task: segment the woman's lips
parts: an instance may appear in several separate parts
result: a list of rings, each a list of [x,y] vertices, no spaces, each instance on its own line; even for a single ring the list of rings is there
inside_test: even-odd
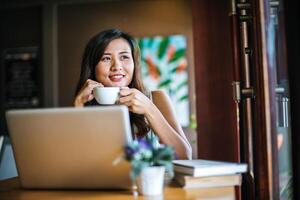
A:
[[[113,74],[115,75],[110,75],[109,77],[111,81],[116,82],[120,82],[123,78],[125,75],[121,74]]]

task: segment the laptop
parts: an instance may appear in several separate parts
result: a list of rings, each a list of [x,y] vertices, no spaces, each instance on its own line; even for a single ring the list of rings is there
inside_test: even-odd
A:
[[[37,109],[11,110],[6,112],[6,117],[18,173],[22,187],[36,189],[127,189],[131,188],[131,181],[129,176],[130,168],[130,163],[123,159],[122,156],[124,145],[132,141],[131,129],[127,106],[100,106],[80,108],[59,108]]]

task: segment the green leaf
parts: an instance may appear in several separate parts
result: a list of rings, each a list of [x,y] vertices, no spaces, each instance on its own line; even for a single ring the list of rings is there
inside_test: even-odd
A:
[[[139,48],[142,49],[144,48],[144,43],[142,39],[139,39],[138,42]]]
[[[154,39],[155,38],[149,38],[148,42],[147,43],[147,47],[149,48],[153,45]]]
[[[183,101],[188,100],[188,94],[181,96],[178,100],[178,102],[182,102]]]
[[[150,166],[165,166],[166,170],[170,171],[171,176],[173,172],[172,165],[172,160],[174,160],[174,151],[172,147],[171,146],[163,145],[157,146],[153,144],[155,144],[155,140],[147,138],[149,139],[145,140],[135,140],[127,145],[126,145],[124,149],[127,157],[127,160],[131,162],[131,169],[130,176],[132,180],[135,180],[137,176],[139,176],[143,169]]]
[[[171,74],[176,74],[176,72],[178,67],[179,66],[175,67],[172,69],[170,71]]]
[[[163,56],[164,55],[167,53],[167,48],[169,44],[169,38],[166,38],[162,40],[159,47],[158,53],[158,57],[160,60]]]
[[[176,93],[177,92],[182,88],[188,85],[187,80],[186,80],[184,81],[183,81],[177,85],[174,91]]]
[[[165,164],[166,171],[168,171],[170,175],[170,177],[173,177],[174,176],[173,165],[174,164],[170,163],[166,165]]]
[[[161,76],[161,74],[160,67],[156,66],[156,70],[159,76]]]
[[[187,126],[191,129],[192,129],[196,130],[197,128],[197,123],[195,122],[190,122],[189,126]]]
[[[167,86],[173,81],[171,79],[167,79],[159,83],[158,88],[162,88]]]
[[[190,121],[189,128],[196,130],[197,128],[197,124],[196,115],[195,114],[191,114],[190,117]],[[196,131],[195,133],[197,133]]]
[[[179,49],[175,52],[174,56],[170,59],[169,63],[175,62],[176,61],[185,56],[185,51],[187,51],[183,48],[184,49]]]
[[[139,176],[142,170],[143,169],[151,165],[149,164],[151,163],[147,162],[134,160],[132,162],[131,160],[132,171],[131,169],[130,176],[132,179],[133,180],[138,176]]]

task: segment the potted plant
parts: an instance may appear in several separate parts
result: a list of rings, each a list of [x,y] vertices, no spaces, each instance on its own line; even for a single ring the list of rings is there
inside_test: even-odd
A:
[[[174,153],[173,149],[169,146],[163,145],[155,145],[155,141],[148,139],[141,139],[139,140],[135,140],[129,144],[125,148],[125,152],[126,160],[130,161],[131,165],[131,169],[130,176],[133,181],[136,181],[139,192],[144,195],[160,195],[163,190],[164,177],[165,169],[172,178],[173,174],[173,168],[172,161],[174,158]]]

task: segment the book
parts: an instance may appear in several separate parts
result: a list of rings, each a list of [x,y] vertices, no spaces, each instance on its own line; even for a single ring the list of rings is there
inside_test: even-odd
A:
[[[228,162],[218,161],[208,160],[198,159],[196,160],[174,160],[173,163],[174,171],[177,172],[198,177],[212,176],[225,175],[237,174],[247,172],[247,164],[243,163]]]
[[[195,177],[187,175],[176,173],[175,174],[174,180],[181,186],[185,189],[202,188],[222,187],[235,186],[241,185],[242,179],[242,178],[241,174],[226,175],[220,176],[199,177]]]

